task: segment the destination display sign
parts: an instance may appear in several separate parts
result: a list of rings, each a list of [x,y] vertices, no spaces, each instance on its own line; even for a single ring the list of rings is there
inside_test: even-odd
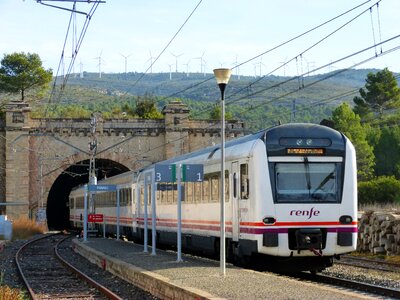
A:
[[[325,153],[325,149],[323,148],[287,148],[287,154],[290,155],[324,155]]]

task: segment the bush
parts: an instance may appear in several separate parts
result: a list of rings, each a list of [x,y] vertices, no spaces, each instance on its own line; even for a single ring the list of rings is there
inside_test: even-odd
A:
[[[24,294],[20,290],[11,288],[7,286],[0,286],[0,299],[3,300],[16,300],[29,299],[24,296]]]
[[[12,236],[13,240],[26,239],[30,238],[31,237],[36,234],[44,233],[46,231],[46,227],[44,225],[38,224],[34,221],[26,218],[21,218],[14,220],[12,223],[13,231]]]
[[[358,187],[358,194],[359,204],[400,204],[400,181],[392,176],[381,176],[366,182],[359,182]]]

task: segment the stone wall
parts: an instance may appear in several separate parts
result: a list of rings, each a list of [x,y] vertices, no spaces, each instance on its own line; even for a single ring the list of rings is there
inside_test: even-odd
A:
[[[90,159],[88,143],[93,136],[91,132],[90,119],[45,118],[35,119],[30,119],[30,109],[28,103],[14,102],[6,105],[6,122],[3,126],[3,138],[0,137],[0,202],[6,202],[8,216],[12,219],[21,215],[32,216],[37,208],[40,201],[47,201],[48,194],[54,182],[61,173],[72,165]],[[220,143],[220,120],[189,120],[190,111],[186,105],[179,102],[171,102],[163,109],[164,119],[156,120],[130,119],[120,119],[104,120],[99,116],[95,133],[98,145],[96,159],[107,159],[123,165],[131,170],[136,169],[155,162],[167,159],[209,146]],[[226,140],[247,134],[242,122],[228,120],[226,124]]]

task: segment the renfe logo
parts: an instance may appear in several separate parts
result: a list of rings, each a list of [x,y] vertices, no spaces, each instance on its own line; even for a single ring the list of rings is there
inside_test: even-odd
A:
[[[291,216],[308,216],[308,219],[311,219],[312,216],[317,216],[321,213],[320,212],[319,210],[315,210],[313,206],[310,210],[292,210],[290,213]]]

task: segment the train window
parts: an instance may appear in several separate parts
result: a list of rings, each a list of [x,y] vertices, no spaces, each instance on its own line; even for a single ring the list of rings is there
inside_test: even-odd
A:
[[[167,189],[167,202],[171,204],[172,202],[173,204],[173,185],[172,183],[168,183],[167,185],[166,183]]]
[[[84,197],[77,197],[76,200],[76,208],[84,208]]]
[[[74,205],[73,199],[74,200],[73,198],[69,198],[69,205],[70,209],[74,209],[75,208]]]
[[[168,185],[165,183],[160,183],[159,185],[158,183],[158,188],[160,195],[160,199],[161,203],[167,203],[167,189]]]
[[[200,182],[195,182],[194,185],[194,199],[195,203],[197,203],[201,202],[202,194],[202,183]]]
[[[241,164],[240,167],[240,198],[243,199],[248,199],[249,197],[249,178],[248,165],[247,163],[245,164]]]
[[[339,178],[338,173],[338,163],[315,163],[306,162],[302,163],[275,163],[275,190],[276,202],[339,202],[339,189],[337,179]]]
[[[148,205],[151,205],[152,199],[152,195],[151,186],[149,183],[147,186],[147,201]]]
[[[131,205],[130,204],[132,200],[132,192],[131,188],[129,188],[125,191],[127,191],[127,205]]]
[[[192,203],[194,202],[193,195],[193,191],[194,187],[193,189],[194,183],[192,182],[187,182],[185,185],[185,190],[186,200],[188,203]]]
[[[236,200],[237,196],[237,173],[234,173],[233,176],[233,198],[235,198]]]
[[[204,178],[202,186],[203,195],[202,200],[204,202],[209,202],[210,200],[210,182],[211,180],[207,173],[204,177]]]
[[[117,197],[116,193],[112,193],[108,192],[106,193],[109,200],[110,205],[115,207],[116,205],[116,195]]]
[[[225,183],[224,187],[225,193],[225,202],[228,202],[229,200],[229,173],[226,169],[225,172],[225,179],[224,177]]]
[[[140,205],[143,206],[144,206],[144,189],[142,185],[140,188]]]
[[[124,191],[123,189],[119,189],[119,192],[117,189],[117,191],[119,194],[119,205],[122,206],[124,205]]]
[[[214,202],[218,202],[219,200],[219,192],[220,188],[219,183],[220,179],[219,181],[220,176],[218,172],[214,173],[213,173],[211,177],[211,201]]]

